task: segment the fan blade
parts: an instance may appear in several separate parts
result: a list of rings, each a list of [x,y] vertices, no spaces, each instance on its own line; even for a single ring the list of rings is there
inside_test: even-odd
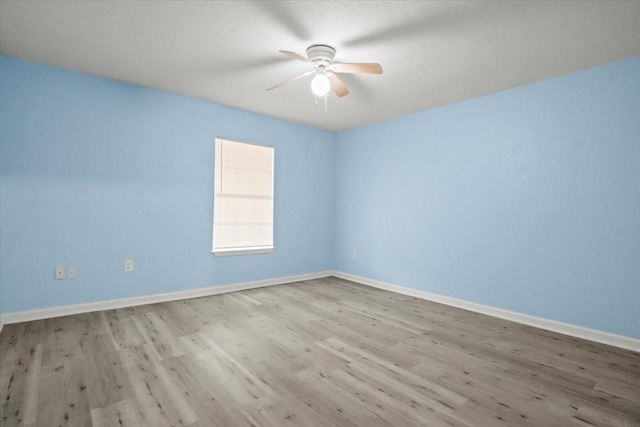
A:
[[[355,73],[378,74],[382,74],[383,71],[381,65],[377,63],[334,63],[330,68],[336,73]]]
[[[313,62],[309,60],[309,59],[298,54],[294,52],[281,50],[279,52],[292,58],[297,59],[310,65],[313,66]]]
[[[315,70],[311,70],[309,71],[304,73],[293,77],[281,83],[267,89],[265,90],[268,91],[269,91],[279,87],[283,85],[299,78],[306,76],[315,72]]]
[[[338,97],[343,97],[349,94],[349,90],[347,88],[339,78],[335,74],[331,72],[327,72],[326,75],[329,80],[331,87]]]

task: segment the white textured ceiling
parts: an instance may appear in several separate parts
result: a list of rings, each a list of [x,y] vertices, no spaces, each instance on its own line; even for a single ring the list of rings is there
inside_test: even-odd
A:
[[[278,2],[130,1],[0,1],[0,53],[199,98],[329,130],[338,131],[487,94],[625,58],[640,55],[640,1],[485,1],[481,2],[423,1],[364,2],[348,1]],[[337,49],[336,62],[380,62],[385,72],[381,75],[341,75],[352,94],[340,99],[331,93],[327,113],[314,104],[307,76],[268,93],[264,89],[307,70],[307,65],[279,54],[277,50],[290,50],[304,55],[307,46],[317,43],[329,44]]]

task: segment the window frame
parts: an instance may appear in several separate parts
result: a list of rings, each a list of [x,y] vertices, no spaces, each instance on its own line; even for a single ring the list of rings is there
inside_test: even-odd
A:
[[[275,147],[235,140],[221,137],[216,137],[214,143],[213,204],[213,218],[212,223],[213,227],[212,234],[212,248],[211,253],[215,256],[233,256],[240,255],[263,254],[272,253],[275,249],[275,181]],[[215,218],[216,200],[216,187],[217,171],[216,166],[217,162],[216,155],[216,147],[218,141],[253,146],[270,149],[272,153],[271,160],[271,245],[261,246],[250,246],[227,248],[220,248],[216,249],[215,242],[216,222]]]

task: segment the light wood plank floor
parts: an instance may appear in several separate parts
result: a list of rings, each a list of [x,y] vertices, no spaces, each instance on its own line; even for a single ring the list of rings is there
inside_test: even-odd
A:
[[[328,278],[209,297],[7,325],[0,335],[0,398],[2,426],[333,426],[640,426],[640,354],[602,345],[332,278]]]

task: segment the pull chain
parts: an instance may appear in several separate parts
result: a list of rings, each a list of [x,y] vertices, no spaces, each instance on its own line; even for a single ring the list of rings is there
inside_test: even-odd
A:
[[[326,113],[328,109],[328,94],[325,94],[324,97],[324,112]],[[318,98],[317,96],[314,96],[314,100],[313,104],[316,106],[318,106],[319,105]]]

